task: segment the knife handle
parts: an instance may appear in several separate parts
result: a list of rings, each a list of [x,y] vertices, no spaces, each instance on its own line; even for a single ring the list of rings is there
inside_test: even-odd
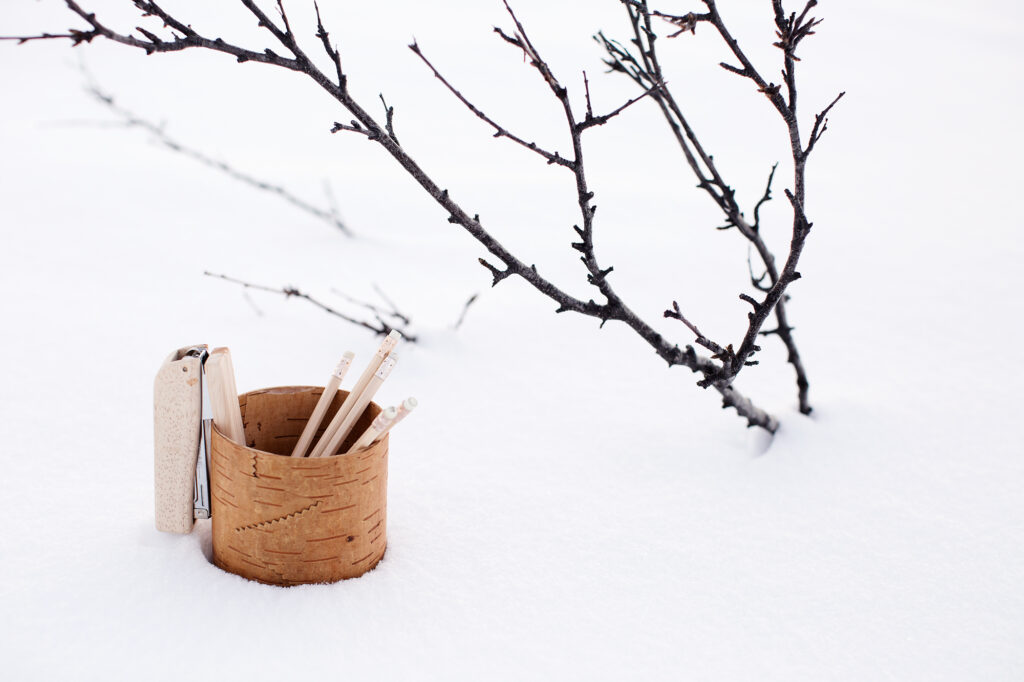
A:
[[[198,355],[189,355],[189,351],[206,346],[189,346],[173,352],[165,359],[158,372],[154,384],[154,488],[156,528],[160,531],[175,533],[190,533],[194,524],[194,491],[201,422],[201,377],[202,361]]]

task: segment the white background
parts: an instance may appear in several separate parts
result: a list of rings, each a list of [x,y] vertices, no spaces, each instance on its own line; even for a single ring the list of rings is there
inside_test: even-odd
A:
[[[1021,11],[1016,3],[881,2],[821,3],[822,26],[800,49],[801,115],[804,128],[839,89],[847,91],[808,167],[808,212],[814,224],[789,309],[811,381],[812,418],[797,413],[792,374],[775,339],[737,386],[783,421],[776,437],[748,429],[684,368],[669,368],[628,328],[564,314],[518,279],[489,290],[489,274],[474,261],[484,254],[380,149],[356,135],[327,133],[346,113],[301,75],[198,51],[152,57],[100,41],[72,51],[66,43],[0,44],[0,276],[3,370],[0,492],[8,512],[0,543],[0,668],[7,679],[179,679],[198,673],[224,679],[440,679],[1017,680],[1024,678],[1024,503],[1019,421],[1022,244],[1019,211]],[[152,379],[162,358],[175,347],[198,342],[231,346],[240,389],[322,382],[344,349],[368,358],[378,340],[299,301],[255,293],[201,275],[205,269],[275,286],[291,284],[342,307],[332,288],[369,299],[377,282],[413,319],[421,342],[406,345],[381,402],[417,395],[422,407],[392,435],[387,556],[370,575],[335,585],[281,589],[247,582],[211,566],[208,527],[186,537],[161,536],[152,528]],[[568,154],[557,103],[523,59],[490,31],[510,24],[499,2],[321,3],[356,97],[377,115],[379,91],[395,106],[398,138],[427,171],[516,254],[577,296],[594,297],[570,243],[577,218],[571,175],[488,133],[405,48],[412,38],[462,91],[511,130]],[[714,231],[722,218],[696,184],[653,104],[645,101],[588,137],[587,162],[597,200],[597,255],[632,308],[680,345],[693,342],[685,327],[660,316],[674,298],[710,337],[736,343],[746,326],[746,245],[738,233]],[[780,258],[789,242],[783,187],[792,185],[784,126],[753,86],[716,66],[728,56],[707,25],[694,35],[659,43],[670,83],[743,205],[753,207],[772,163],[782,160],[764,230]],[[627,38],[628,25],[619,3],[518,0],[514,8],[580,108],[584,68],[599,112],[636,93],[623,78],[604,74],[593,32]],[[354,240],[283,203],[161,148],[140,131],[94,124],[115,119],[85,93],[81,64],[124,106],[165,126],[178,139],[318,203],[328,177]],[[778,80],[770,2],[722,1],[721,11],[762,71]],[[260,49],[273,44],[239,5],[167,4],[201,31]],[[15,35],[84,26],[58,3],[6,2],[0,5],[0,34]],[[124,31],[140,23],[129,4],[107,0],[87,6]],[[290,1],[292,24],[316,53],[310,7]],[[450,328],[473,292],[482,292],[459,331]],[[700,7],[676,2],[660,8],[681,13]]]

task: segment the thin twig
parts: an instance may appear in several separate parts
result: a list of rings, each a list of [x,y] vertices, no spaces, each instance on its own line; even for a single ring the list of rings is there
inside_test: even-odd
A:
[[[380,296],[385,299],[392,308],[386,309],[371,303],[358,299],[335,288],[331,288],[331,292],[353,304],[371,311],[378,320],[384,317],[393,319],[398,321],[405,325],[411,324],[411,320],[405,315],[397,310],[396,306],[383,296],[378,287],[374,285],[375,289]]]
[[[163,126],[147,120],[116,103],[112,95],[103,91],[96,84],[91,84],[85,89],[89,94],[121,119],[119,126],[142,129],[151,134],[158,143],[170,150],[181,154],[256,189],[276,195],[297,208],[333,226],[347,236],[353,236],[352,232],[338,216],[336,207],[332,206],[327,209],[317,207],[299,198],[283,187],[254,177],[221,160],[213,158],[170,137]]]
[[[391,314],[398,319],[402,320],[406,324],[411,324],[411,319],[406,315],[400,311],[398,307],[382,289],[378,284],[374,283],[371,286],[377,295],[382,299],[384,303],[391,307]]]
[[[416,342],[416,337],[409,333],[407,329],[390,324],[376,316],[376,324],[347,315],[322,302],[293,286],[275,287],[253,283],[222,274],[204,271],[203,275],[237,284],[248,289],[280,294],[288,298],[298,298],[303,299],[331,315],[335,316],[350,323],[364,328],[378,335],[385,336],[396,329],[402,333],[404,339],[411,342]]]
[[[389,135],[396,144],[400,144],[395,133],[393,125],[394,112],[394,108],[388,105],[382,93],[380,93],[379,97],[385,109],[386,123],[386,129]]]
[[[720,354],[726,352],[723,348],[700,332],[701,331],[683,315],[677,301],[672,301],[673,309],[664,311],[664,317],[678,320],[690,329],[695,335],[697,343],[714,352]]]
[[[68,39],[79,42],[89,40],[82,32],[76,31],[62,34],[57,34],[43,33],[38,35],[26,36],[0,36],[0,41],[15,41],[20,45],[28,42],[37,40],[60,39]]]
[[[540,147],[534,142],[528,142],[524,139],[512,133],[507,129],[499,124],[474,105],[441,74],[433,64],[423,53],[417,43],[413,43],[408,46],[430,69],[434,75],[453,95],[475,115],[495,129],[494,138],[504,137],[530,150],[546,159],[549,164],[555,164],[571,168],[571,162],[561,156],[557,152],[550,152]]]
[[[841,98],[845,95],[845,91],[840,93],[837,97],[819,113],[815,117],[815,122],[812,129],[807,146],[803,153],[805,158],[809,155],[817,142],[827,129],[827,116],[829,112]]]
[[[453,326],[454,331],[460,329],[471,306],[478,298],[479,294],[475,293],[470,296],[463,306],[460,316]]]

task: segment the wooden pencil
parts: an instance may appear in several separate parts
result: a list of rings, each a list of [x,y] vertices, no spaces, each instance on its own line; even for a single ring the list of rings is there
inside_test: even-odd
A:
[[[290,457],[304,457],[315,435],[317,430],[332,402],[340,385],[351,365],[354,355],[353,351],[347,351],[343,356],[332,373],[327,384],[301,434],[292,452]]]
[[[365,389],[359,396],[346,416],[328,441],[326,433],[321,440],[321,445],[326,440],[326,444],[319,453],[312,456],[322,457],[334,455],[351,431],[355,424],[382,384],[391,372],[398,359],[398,354],[391,352],[371,378]]]
[[[372,358],[361,376],[309,454],[310,457],[320,457],[341,424],[345,422],[360,396],[382,363],[395,347],[401,338],[401,334],[395,329],[384,340]]]
[[[387,433],[399,422],[403,419],[419,404],[415,397],[409,397],[397,408],[396,415],[375,438],[374,442],[378,441]]]
[[[398,412],[397,408],[393,407],[388,407],[380,412],[371,424],[366,429],[347,452],[353,452],[366,447],[377,440],[395,418]]]

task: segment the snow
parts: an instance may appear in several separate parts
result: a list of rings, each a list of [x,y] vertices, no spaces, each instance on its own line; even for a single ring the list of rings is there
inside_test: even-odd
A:
[[[0,669],[5,679],[181,679],[188,675],[254,680],[329,676],[360,679],[1020,680],[1024,675],[1024,500],[1019,423],[1022,227],[1012,203],[1020,180],[1020,9],[1010,2],[982,2],[969,16],[947,3],[868,3],[821,5],[825,21],[801,61],[803,117],[847,90],[808,168],[812,232],[789,307],[811,380],[812,418],[797,414],[791,370],[774,342],[738,386],[784,423],[775,438],[747,429],[681,367],[669,370],[629,329],[566,314],[515,279],[490,290],[481,250],[381,153],[361,138],[326,133],[342,112],[297,76],[202,53],[146,57],[100,42],[76,53],[57,44],[0,45],[5,112],[0,130],[0,259],[3,444],[0,487],[10,518],[0,538]],[[231,346],[240,388],[322,383],[344,349],[368,358],[378,340],[304,303],[202,277],[204,269],[275,286],[289,283],[342,307],[332,287],[368,299],[376,282],[412,317],[421,342],[402,346],[402,361],[379,396],[390,403],[415,394],[421,407],[391,435],[388,553],[375,570],[356,581],[285,589],[251,583],[212,567],[209,527],[180,538],[153,530],[151,381],[170,349],[197,342]],[[324,8],[357,94],[371,109],[385,92],[401,142],[511,249],[577,295],[592,296],[570,243],[575,216],[569,176],[486,132],[404,48],[412,35],[453,82],[496,118],[548,146],[566,149],[555,105],[533,73],[490,35],[491,24],[507,25],[498,2],[389,3],[389,17],[369,5]],[[653,108],[636,106],[588,141],[599,259],[633,309],[680,343],[691,342],[685,327],[659,316],[674,298],[712,338],[736,340],[745,325],[746,247],[736,233],[717,233],[714,207],[696,191]],[[725,56],[704,27],[694,36],[662,47],[697,128],[751,206],[773,162],[786,156],[782,127],[746,84],[714,67]],[[571,88],[586,67],[598,111],[611,109],[632,93],[626,83],[602,74],[591,32],[625,33],[617,4],[521,2],[515,5],[531,36]],[[111,117],[81,90],[77,56],[122,105],[167,124],[170,134],[317,202],[326,176],[357,239],[158,146],[138,131],[82,125]],[[761,63],[773,63],[768,3],[747,1],[722,8]],[[54,3],[0,8],[0,34],[58,30],[74,21]],[[184,8],[183,13],[256,46],[270,44],[236,11]],[[777,254],[787,244],[781,185],[765,214]],[[466,298],[480,291],[460,330],[451,329]],[[95,3],[101,17],[132,17],[112,3]],[[293,26],[310,19],[296,7]]]

